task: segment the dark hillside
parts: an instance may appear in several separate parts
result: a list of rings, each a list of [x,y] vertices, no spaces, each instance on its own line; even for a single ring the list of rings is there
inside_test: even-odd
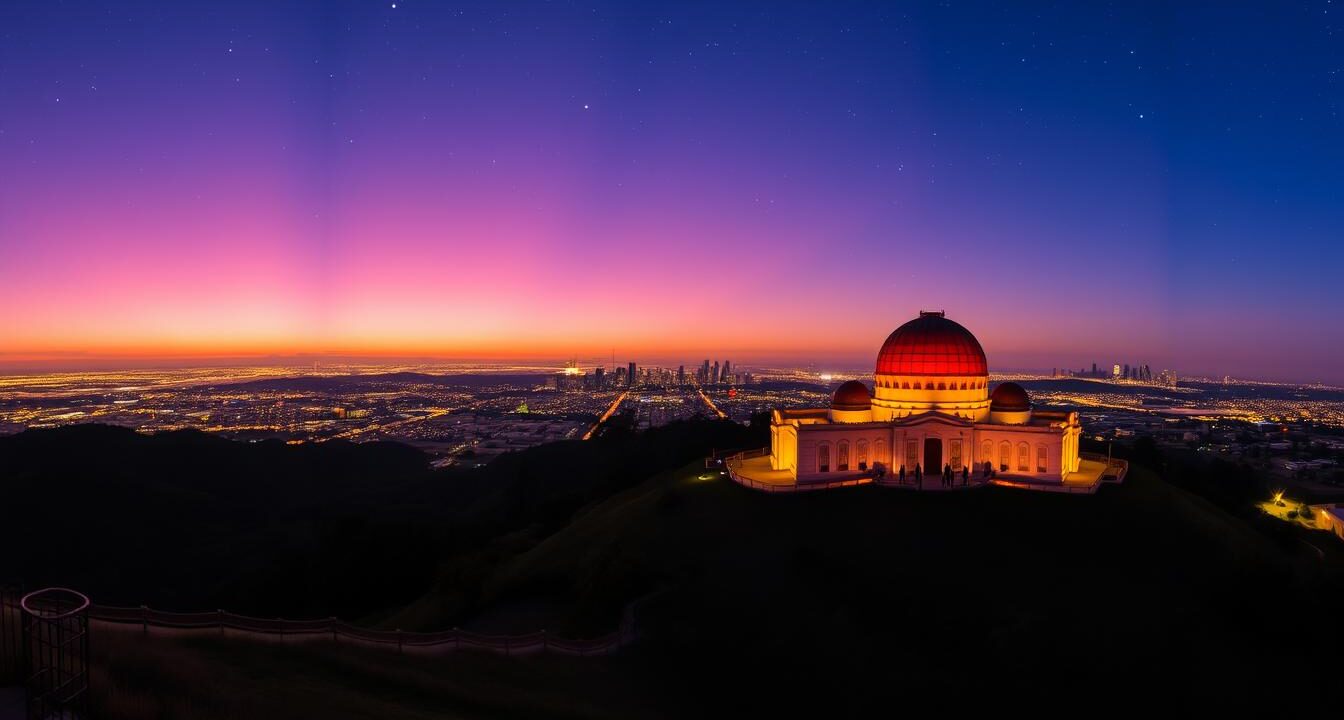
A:
[[[629,487],[663,469],[679,466],[718,447],[745,443],[749,430],[727,422],[691,421],[639,434],[611,432],[598,441],[556,443],[502,456],[483,469],[431,471],[421,452],[398,444],[239,442],[191,431],[144,435],[120,428],[90,425],[28,431],[0,439],[0,581],[79,587],[103,604],[151,605],[179,611],[225,607],[236,612],[269,616],[359,618],[401,605],[430,588],[442,567],[501,544],[517,552],[566,524],[578,509]]]
[[[463,625],[493,632],[545,628],[561,636],[607,633],[635,599],[642,641],[614,664],[572,666],[587,714],[628,715],[632,686],[654,714],[845,715],[870,707],[1088,709],[1280,710],[1288,687],[1299,712],[1341,676],[1331,639],[1340,635],[1340,553],[1317,554],[1290,533],[1273,533],[1233,511],[1234,495],[1213,493],[1213,475],[1185,483],[1204,498],[1135,464],[1125,485],[1104,487],[1096,496],[1067,496],[992,488],[948,494],[865,487],[801,495],[761,495],[701,469],[699,459],[711,449],[761,445],[760,430],[714,421],[691,421],[637,434],[615,428],[598,441],[560,443],[502,457],[479,471],[432,472],[417,451],[394,445],[239,443],[189,432],[145,436],[113,428],[75,427],[0,438],[0,569],[31,584],[64,584],[86,589],[100,602],[188,609],[223,607],[260,615],[317,616],[336,614],[413,630]],[[531,684],[539,663],[491,661],[489,672],[500,698]],[[219,656],[244,667],[268,661],[242,647]],[[622,683],[621,704],[600,691],[607,681]]]
[[[705,481],[693,467],[626,492],[576,518],[575,523],[503,568],[489,586],[498,598],[562,590],[571,627],[578,631],[644,587],[666,589],[640,606],[646,641],[639,652],[655,672],[695,671],[688,698],[723,697],[740,712],[853,709],[889,698],[1053,704],[1084,701],[1110,687],[1108,705],[1164,698],[1208,709],[1249,702],[1274,707],[1280,686],[1328,687],[1340,664],[1315,639],[1335,636],[1337,599],[1322,582],[1329,573],[1208,503],[1138,469],[1128,482],[1087,498],[993,488],[970,493],[918,494],[871,487],[817,494],[766,496],[717,478]]]

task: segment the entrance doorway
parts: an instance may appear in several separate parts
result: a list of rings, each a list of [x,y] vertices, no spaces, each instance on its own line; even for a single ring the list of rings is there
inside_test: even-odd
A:
[[[942,447],[942,443],[940,439],[934,438],[926,438],[924,442],[924,450],[923,454],[924,462],[923,468],[925,476],[932,475],[936,476],[943,472]]]

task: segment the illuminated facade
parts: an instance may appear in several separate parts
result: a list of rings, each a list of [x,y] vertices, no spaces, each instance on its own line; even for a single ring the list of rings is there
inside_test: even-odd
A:
[[[865,479],[888,482],[919,475],[937,478],[950,471],[955,477],[954,486],[971,477],[984,481],[1066,484],[1080,469],[1079,442],[1082,430],[1076,412],[1034,411],[1026,390],[1014,383],[1001,383],[990,392],[986,356],[977,339],[961,325],[946,318],[942,312],[925,312],[898,328],[887,339],[878,354],[872,393],[861,381],[846,382],[835,391],[829,408],[775,410],[772,417],[769,474],[800,484]]]

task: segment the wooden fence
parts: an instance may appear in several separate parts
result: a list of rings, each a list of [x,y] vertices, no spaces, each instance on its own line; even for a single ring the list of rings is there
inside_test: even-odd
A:
[[[307,620],[250,617],[222,611],[185,613],[156,610],[146,607],[120,607],[94,604],[89,607],[88,618],[93,627],[137,629],[146,634],[237,637],[283,643],[294,643],[319,640],[396,649],[400,652],[438,653],[469,649],[509,655],[520,655],[543,652],[579,656],[608,655],[635,641],[635,611],[637,601],[627,606],[617,631],[593,638],[579,639],[556,637],[544,631],[513,635],[482,634],[456,628],[437,632],[411,632],[399,630],[376,630],[358,627],[334,618]],[[20,613],[17,593],[0,593],[0,680],[18,673]]]
[[[633,611],[628,607],[618,630],[600,637],[585,639],[569,639],[552,636],[545,631],[514,635],[481,634],[459,629],[431,632],[411,632],[399,630],[375,630],[354,626],[337,619],[295,620],[249,617],[224,611],[185,613],[161,611],[142,606],[138,608],[94,605],[89,610],[90,620],[96,624],[138,627],[143,633],[240,637],[284,643],[322,640],[368,646],[395,648],[400,652],[449,652],[460,649],[473,649],[508,655],[519,655],[542,652],[582,656],[610,654],[634,641]]]

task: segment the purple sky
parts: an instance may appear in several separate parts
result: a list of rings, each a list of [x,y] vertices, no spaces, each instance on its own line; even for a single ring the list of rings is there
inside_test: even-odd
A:
[[[703,356],[863,365],[893,328],[923,309],[941,309],[979,335],[994,369],[1044,369],[1126,361],[1192,373],[1343,383],[1344,159],[1340,116],[1344,61],[1332,3],[1059,5],[835,3],[587,3],[267,2],[4,3],[0,8],[0,366],[109,355],[126,358],[313,353],[533,358],[600,357],[697,361]]]

